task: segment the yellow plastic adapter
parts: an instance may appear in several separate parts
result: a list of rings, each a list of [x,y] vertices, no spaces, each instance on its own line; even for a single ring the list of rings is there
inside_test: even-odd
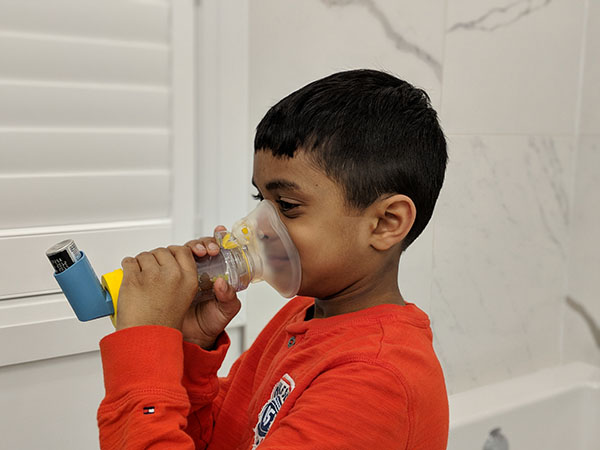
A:
[[[102,276],[101,279],[103,287],[108,291],[111,296],[114,309],[114,313],[111,317],[112,324],[116,328],[117,309],[118,297],[123,278],[123,269],[117,269]]]

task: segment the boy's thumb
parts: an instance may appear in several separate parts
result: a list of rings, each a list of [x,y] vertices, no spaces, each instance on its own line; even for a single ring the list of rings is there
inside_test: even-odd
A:
[[[219,304],[219,308],[226,317],[233,318],[238,313],[241,307],[241,302],[237,297],[235,289],[224,280],[220,278],[215,281],[214,288],[216,298]]]

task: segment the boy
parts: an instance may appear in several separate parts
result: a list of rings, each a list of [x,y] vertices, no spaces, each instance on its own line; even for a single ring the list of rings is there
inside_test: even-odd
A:
[[[268,112],[256,129],[253,181],[259,200],[275,202],[303,263],[300,295],[286,304],[233,366],[225,380],[215,376],[230,343],[224,328],[241,308],[232,288],[220,279],[214,285],[216,300],[191,306],[198,285],[193,255],[218,254],[218,248],[209,237],[123,259],[124,278],[120,295],[116,332],[101,340],[106,396],[98,411],[101,448],[228,449],[397,449],[445,450],[448,430],[448,407],[443,375],[432,347],[432,336],[427,315],[403,298],[396,283],[400,253],[419,235],[429,221],[443,181],[447,159],[446,142],[426,93],[386,73],[370,70],[340,72],[310,84],[283,99]]]

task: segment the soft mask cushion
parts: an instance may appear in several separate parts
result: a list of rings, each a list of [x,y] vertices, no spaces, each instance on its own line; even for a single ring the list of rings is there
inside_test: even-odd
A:
[[[262,200],[259,205],[244,218],[234,224],[232,228],[232,233],[238,243],[248,248],[249,255],[252,260],[256,274],[252,282],[265,280],[283,296],[288,298],[296,295],[299,289],[301,280],[301,265],[298,252],[291,239],[284,224],[281,220],[274,204],[267,200]]]

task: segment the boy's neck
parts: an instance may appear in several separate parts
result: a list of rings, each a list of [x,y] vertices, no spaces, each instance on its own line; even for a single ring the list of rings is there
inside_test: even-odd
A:
[[[398,287],[398,275],[397,270],[390,271],[384,276],[377,279],[364,279],[329,297],[321,299],[315,297],[315,303],[314,318],[325,318],[361,310],[371,307],[383,304],[397,304],[403,306],[406,304],[402,296]]]

